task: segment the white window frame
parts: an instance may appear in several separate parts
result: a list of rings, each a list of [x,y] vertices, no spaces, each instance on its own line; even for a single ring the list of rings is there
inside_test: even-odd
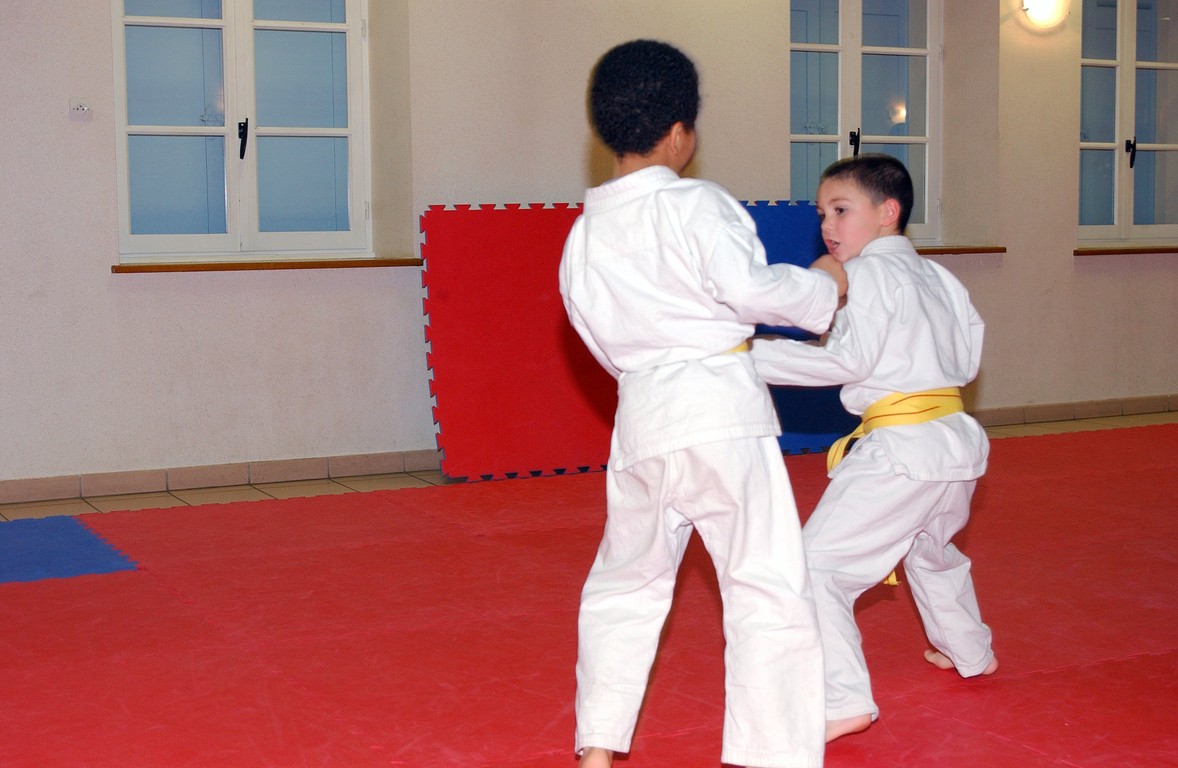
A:
[[[1178,240],[1178,224],[1137,225],[1133,222],[1134,181],[1127,141],[1134,141],[1136,136],[1136,76],[1138,68],[1178,72],[1178,63],[1140,62],[1136,60],[1137,1],[1115,0],[1117,12],[1116,58],[1112,60],[1081,58],[1081,67],[1097,67],[1114,68],[1116,88],[1114,142],[1086,141],[1081,135],[1080,150],[1110,150],[1114,152],[1113,225],[1079,225],[1079,240],[1086,244],[1106,244],[1113,242],[1140,244],[1154,243],[1171,244]],[[1178,144],[1136,144],[1136,151],[1178,151]]]
[[[111,0],[113,17],[116,142],[120,234],[119,264],[318,261],[374,258],[372,244],[367,22],[368,0],[346,0],[346,23],[277,22],[252,19],[253,0],[222,0],[222,19],[172,18],[124,16],[124,0]],[[223,126],[132,126],[128,124],[125,28],[131,25],[222,29],[223,68],[225,83]],[[224,136],[226,197],[227,203],[226,234],[132,234],[127,143],[131,135]],[[253,35],[259,29],[342,32],[347,36],[348,116],[346,128],[259,128],[254,117]],[[348,138],[349,229],[329,232],[262,232],[257,225],[257,138],[268,136],[327,136]],[[246,161],[239,160],[238,122],[249,117]]]
[[[908,136],[898,137],[860,134],[860,144],[897,144],[924,145],[926,153],[926,177],[923,181],[926,205],[925,223],[909,223],[907,235],[918,243],[937,243],[940,238],[942,212],[941,179],[942,153],[943,13],[943,0],[927,0],[926,48],[897,48],[862,45],[863,0],[839,0],[839,40],[838,44],[790,43],[790,52],[837,53],[839,72],[838,126],[835,136],[790,133],[790,143],[838,143],[837,158],[852,156],[851,131],[861,131],[862,87],[862,56],[875,54],[912,56],[924,55],[927,61],[927,91],[926,95],[927,137]],[[786,39],[793,40],[787,28]],[[798,195],[791,189],[791,199]]]

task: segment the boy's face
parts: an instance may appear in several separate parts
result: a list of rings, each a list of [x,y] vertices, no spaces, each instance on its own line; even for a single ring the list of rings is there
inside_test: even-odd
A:
[[[828,252],[842,264],[860,255],[862,250],[869,242],[885,235],[898,234],[896,227],[899,207],[895,200],[888,199],[877,205],[851,180],[840,178],[832,178],[821,181],[817,196],[817,210],[821,223],[821,233]]]

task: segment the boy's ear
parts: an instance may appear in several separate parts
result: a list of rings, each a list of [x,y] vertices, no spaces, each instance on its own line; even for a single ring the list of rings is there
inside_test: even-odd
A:
[[[683,142],[686,140],[686,128],[681,121],[673,124],[670,130],[669,134],[672,144],[673,150],[677,153],[681,151]]]
[[[882,205],[882,215],[881,224],[887,227],[897,227],[899,221],[901,209],[900,203],[894,198],[886,198]]]

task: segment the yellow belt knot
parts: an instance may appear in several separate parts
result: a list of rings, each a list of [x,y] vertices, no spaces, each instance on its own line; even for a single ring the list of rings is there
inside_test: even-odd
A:
[[[894,393],[878,400],[864,411],[861,422],[852,433],[836,440],[829,450],[827,456],[827,468],[829,473],[844,458],[851,441],[865,436],[875,429],[882,427],[917,424],[929,421],[964,410],[960,390],[957,386],[914,393]]]
[[[878,400],[864,411],[861,422],[852,433],[838,439],[830,448],[827,455],[827,472],[832,471],[845,456],[852,441],[865,436],[876,428],[923,423],[954,413],[963,411],[963,403],[959,387],[950,387],[914,393],[894,393]],[[882,583],[893,586],[900,584],[894,570]]]

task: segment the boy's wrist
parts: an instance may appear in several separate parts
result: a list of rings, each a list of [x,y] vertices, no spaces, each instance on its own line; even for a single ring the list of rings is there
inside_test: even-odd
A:
[[[846,295],[848,289],[846,272],[842,264],[829,254],[825,254],[815,259],[810,268],[825,273],[835,281],[837,296],[840,298]]]

